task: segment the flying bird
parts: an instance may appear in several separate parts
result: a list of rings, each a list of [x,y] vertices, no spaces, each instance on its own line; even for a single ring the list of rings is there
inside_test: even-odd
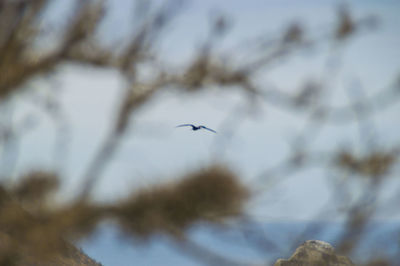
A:
[[[179,125],[175,127],[183,127],[188,126],[192,127],[192,130],[195,131],[202,129],[205,129],[210,131],[214,133],[218,133],[214,130],[209,128],[202,125],[196,126],[192,124],[181,124],[183,125]]]

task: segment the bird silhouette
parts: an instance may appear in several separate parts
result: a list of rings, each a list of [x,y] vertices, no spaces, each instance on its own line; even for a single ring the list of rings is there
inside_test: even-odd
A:
[[[214,133],[218,133],[216,131],[207,127],[202,125],[196,126],[192,124],[181,124],[183,125],[179,125],[175,127],[183,127],[188,126],[192,127],[192,130],[195,131],[202,129],[205,129],[210,131]]]

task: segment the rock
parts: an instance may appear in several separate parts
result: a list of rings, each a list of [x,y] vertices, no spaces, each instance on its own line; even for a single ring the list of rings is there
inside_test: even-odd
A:
[[[335,254],[334,248],[328,243],[323,241],[315,240],[308,240],[298,247],[292,256],[288,259],[278,259],[274,265],[275,266],[328,266],[351,266],[355,265],[349,258]]]

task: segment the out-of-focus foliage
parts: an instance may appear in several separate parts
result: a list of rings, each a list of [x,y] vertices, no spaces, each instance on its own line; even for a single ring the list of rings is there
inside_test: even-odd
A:
[[[395,154],[393,153],[374,152],[369,154],[364,158],[358,158],[351,154],[352,153],[344,152],[339,154],[338,162],[339,166],[343,167],[343,168],[351,170],[365,176],[373,176],[377,177],[385,175],[390,169],[395,162],[397,158]]]
[[[132,232],[134,236],[147,237],[153,233],[158,231],[168,233],[178,237],[184,233],[186,228],[196,222],[204,221],[215,222],[221,222],[228,217],[234,217],[241,214],[248,192],[243,186],[239,184],[236,177],[231,173],[225,169],[216,167],[193,173],[186,177],[179,183],[162,186],[150,189],[149,191],[143,190],[137,195],[135,195],[126,202],[121,203],[118,207],[113,210],[119,223],[128,231]]]
[[[11,256],[25,260],[25,254],[32,256],[36,259],[46,261],[65,256],[65,251],[71,248],[67,242],[82,238],[90,234],[102,220],[116,220],[124,231],[132,233],[133,237],[147,238],[156,233],[166,233],[178,238],[183,237],[187,228],[197,222],[205,221],[219,223],[227,218],[240,215],[248,192],[237,180],[233,174],[219,166],[190,174],[177,183],[167,184],[151,190],[134,193],[124,201],[114,205],[96,205],[90,204],[85,201],[79,201],[69,205],[58,207],[46,205],[39,199],[45,199],[51,188],[58,180],[53,174],[36,172],[26,175],[21,183],[14,189],[1,188],[0,208],[1,206],[0,218],[1,238],[2,248],[12,251],[12,255],[5,252],[3,260],[9,260]],[[31,202],[26,201],[31,198]]]

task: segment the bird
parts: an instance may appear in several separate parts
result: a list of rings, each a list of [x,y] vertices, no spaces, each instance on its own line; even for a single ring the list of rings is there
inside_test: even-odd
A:
[[[175,127],[183,127],[188,126],[192,127],[192,130],[195,131],[202,129],[205,129],[210,131],[214,133],[218,133],[216,131],[203,125],[196,126],[192,124],[182,124]]]

